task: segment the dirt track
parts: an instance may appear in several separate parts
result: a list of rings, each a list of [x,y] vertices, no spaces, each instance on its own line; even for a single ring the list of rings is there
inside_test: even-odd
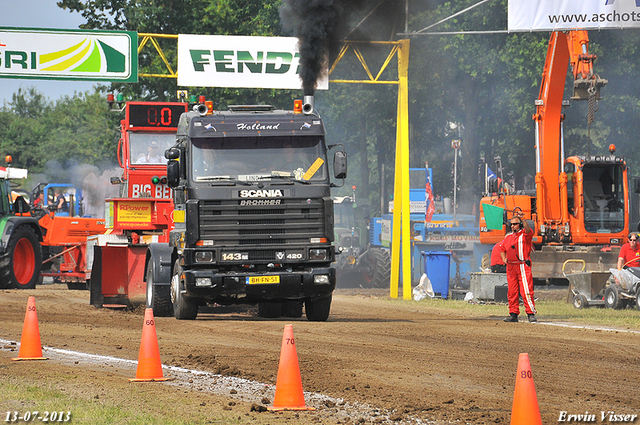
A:
[[[209,309],[192,322],[156,317],[156,327],[163,364],[246,378],[266,384],[275,384],[284,324],[293,323],[304,390],[394,411],[391,422],[419,418],[430,421],[480,424],[509,423],[519,353],[529,353],[543,423],[557,423],[561,410],[573,414],[595,413],[599,423],[601,410],[640,415],[640,333],[555,326],[547,325],[558,321],[541,314],[539,323],[504,324],[501,317],[440,308],[433,304],[391,301],[386,295],[339,290],[335,295],[330,318],[327,323],[314,323],[301,319],[272,320],[258,318],[254,309],[225,308]],[[70,291],[60,285],[44,285],[33,291],[0,290],[0,340],[20,341],[28,295],[35,295],[43,346],[136,360],[139,349],[143,309],[131,312],[95,308],[89,305],[87,291]],[[337,409],[317,405],[318,411],[293,423],[349,423],[331,412]],[[7,360],[18,355],[5,347],[0,350],[0,374],[28,373],[28,369]],[[74,368],[78,387],[89,385],[97,375],[91,365],[80,362]],[[57,368],[56,360],[38,364],[40,368]],[[387,421],[381,417],[362,418],[367,423]],[[131,370],[119,371],[116,367],[111,373],[131,374]],[[176,391],[175,387],[167,386],[167,392]]]

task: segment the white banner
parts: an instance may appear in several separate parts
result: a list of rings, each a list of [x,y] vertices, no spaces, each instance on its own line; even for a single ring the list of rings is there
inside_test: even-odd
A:
[[[640,0],[508,0],[508,31],[538,31],[584,29],[611,29],[634,28],[640,27]]]
[[[128,31],[89,31],[45,29],[0,28],[0,78],[22,78],[70,80],[86,80],[132,82],[137,82],[137,33]]]
[[[178,39],[178,85],[186,87],[219,87],[252,88],[301,89],[302,85],[299,75],[300,57],[297,46],[298,40],[293,37],[262,37],[206,35],[189,35],[179,34]],[[317,82],[317,89],[328,90],[328,77]]]

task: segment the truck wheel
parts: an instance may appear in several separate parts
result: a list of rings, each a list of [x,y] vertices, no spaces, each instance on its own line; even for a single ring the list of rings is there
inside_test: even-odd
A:
[[[11,236],[5,252],[0,258],[0,286],[5,288],[14,289],[34,289],[39,279],[42,261],[42,254],[40,245],[37,237],[33,229],[28,226],[21,226],[16,229]]]
[[[153,275],[151,266],[149,266],[147,272],[146,307],[152,308],[154,317],[166,317],[171,316],[172,311],[171,296],[171,285],[156,285],[153,281]]]
[[[626,305],[622,301],[620,295],[621,287],[616,284],[612,284],[605,290],[604,297],[605,308],[617,309],[621,309]]]
[[[174,264],[171,283],[171,301],[173,305],[173,311],[175,319],[184,320],[193,320],[197,317],[198,309],[197,301],[185,296],[182,292],[181,268],[177,259]]]
[[[374,288],[384,288],[390,286],[391,268],[391,260],[389,252],[386,250],[378,248],[370,248],[363,258],[365,272],[364,273],[364,279],[366,284]]]
[[[281,316],[283,311],[283,303],[279,302],[258,302],[258,316],[265,318],[277,318]]]
[[[283,306],[283,317],[298,318],[302,317],[303,311],[303,301],[286,301]]]
[[[573,300],[573,306],[577,309],[581,309],[586,308],[589,306],[588,301],[585,296],[581,294],[576,294]]]
[[[305,306],[306,316],[309,321],[318,321],[323,322],[327,320],[329,316],[331,303],[332,299],[332,293],[327,296],[322,298],[312,299],[307,299],[305,302]]]

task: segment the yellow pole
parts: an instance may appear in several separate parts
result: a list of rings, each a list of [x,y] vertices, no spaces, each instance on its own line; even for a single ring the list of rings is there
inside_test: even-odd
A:
[[[398,298],[399,270],[400,254],[401,222],[402,196],[401,183],[402,175],[401,171],[402,155],[402,146],[400,134],[400,111],[401,95],[399,90],[398,95],[396,148],[394,187],[394,204],[392,225],[391,266],[390,297],[394,298]]]
[[[390,297],[397,298],[398,294],[400,259],[402,266],[403,299],[408,300],[412,299],[411,288],[411,259],[410,236],[410,209],[409,186],[409,142],[408,119],[408,73],[409,39],[399,40],[400,46],[398,53],[398,77],[399,85],[398,96],[396,152],[394,190],[394,208],[393,212],[391,280],[390,287]]]

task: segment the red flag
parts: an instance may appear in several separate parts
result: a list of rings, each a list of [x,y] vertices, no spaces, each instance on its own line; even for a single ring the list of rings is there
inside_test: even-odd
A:
[[[426,210],[425,221],[430,222],[434,214],[435,210],[434,196],[432,191],[430,179],[427,173],[426,186]]]

